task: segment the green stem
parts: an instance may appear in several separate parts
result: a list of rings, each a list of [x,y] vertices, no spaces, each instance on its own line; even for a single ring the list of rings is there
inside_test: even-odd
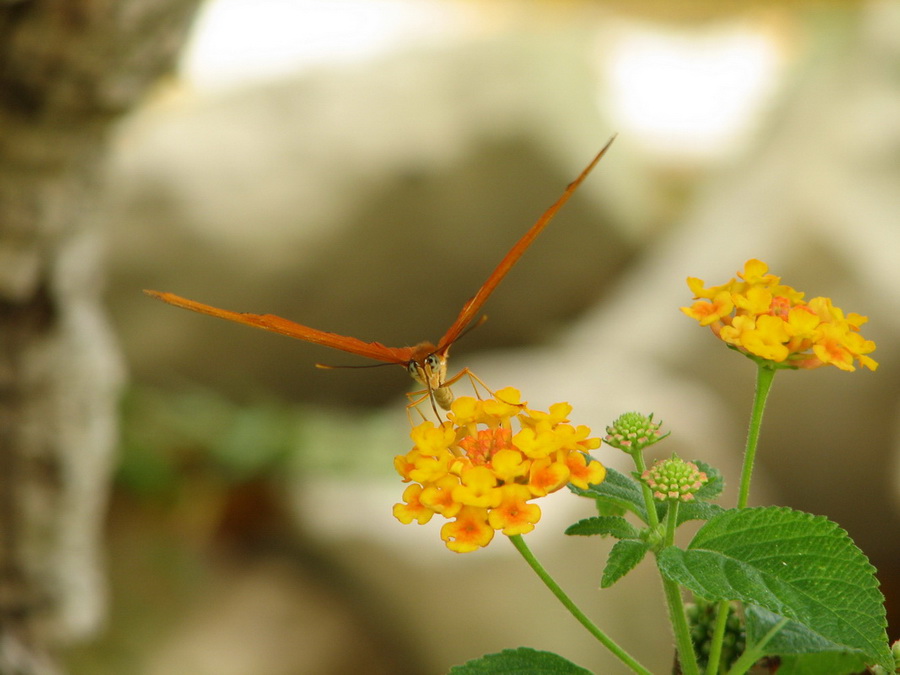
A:
[[[642,675],[652,675],[651,671],[644,667],[608,636],[585,615],[566,594],[535,557],[521,535],[513,535],[508,538],[525,560],[554,595],[579,622],[600,642],[633,671]]]
[[[750,486],[763,416],[767,398],[772,385],[776,370],[758,362],[755,394],[751,414],[743,462],[737,508],[745,508],[748,503]],[[707,673],[713,675],[718,672],[728,613],[729,601],[723,600],[718,603],[716,621],[711,642]]]
[[[680,587],[677,583],[662,577],[670,620],[675,636],[681,670],[684,675],[699,675],[699,667],[697,661]],[[667,513],[665,519],[666,528],[663,548],[673,546],[680,502],[676,500],[669,500]]]
[[[652,490],[642,481],[638,481],[641,487],[647,513],[647,522],[651,529],[655,530],[659,524],[659,521],[656,509],[656,503],[653,498]],[[638,475],[642,474],[646,469],[646,464],[641,450],[630,453],[634,462]]]
[[[718,673],[727,621],[730,605],[730,600],[722,600],[717,603],[716,618],[713,632],[710,643],[710,650],[707,663],[706,675],[715,675]]]
[[[685,675],[699,675],[699,667],[697,662],[681,592],[679,585],[675,582],[662,577],[664,590],[668,607],[670,620],[675,636],[681,671]]]
[[[664,544],[666,547],[674,545],[675,532],[677,527],[677,522],[680,500],[676,499],[670,499],[668,502],[668,507],[666,515],[666,526]]]
[[[750,484],[764,409],[776,370],[758,363],[756,388],[745,450],[737,508],[745,508],[748,503]]]

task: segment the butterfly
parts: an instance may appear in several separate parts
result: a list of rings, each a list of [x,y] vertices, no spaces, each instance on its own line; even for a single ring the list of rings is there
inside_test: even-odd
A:
[[[436,344],[426,341],[408,347],[390,347],[378,342],[370,342],[309,327],[272,314],[241,313],[218,308],[181,297],[172,293],[146,290],[146,294],[177,307],[247,325],[376,360],[383,363],[402,365],[418,383],[424,386],[428,397],[443,409],[449,410],[454,397],[449,387],[467,373],[471,375],[467,368],[447,379],[447,360],[450,347],[470,328],[474,327],[473,321],[491,294],[510,270],[597,164],[615,140],[614,135],[574,181],[569,184],[559,199],[550,206],[531,227],[513,246],[474,295],[463,306],[456,319]]]

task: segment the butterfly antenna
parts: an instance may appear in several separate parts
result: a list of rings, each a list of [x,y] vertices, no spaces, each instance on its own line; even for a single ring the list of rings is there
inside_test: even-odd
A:
[[[340,365],[335,365],[319,363],[314,364],[316,368],[328,370],[335,369],[356,369],[375,368],[385,366],[392,366],[397,364],[385,362],[384,363],[366,364]]]
[[[482,315],[477,321],[473,323],[468,326],[458,335],[452,343],[447,345],[445,352],[450,346],[458,341],[463,337],[483,324],[488,320],[488,315]]]
[[[471,323],[449,344],[442,349],[437,350],[436,354],[442,354],[446,356],[451,347],[461,340],[464,335],[467,335],[477,328],[487,320],[487,314],[482,314],[478,321]]]

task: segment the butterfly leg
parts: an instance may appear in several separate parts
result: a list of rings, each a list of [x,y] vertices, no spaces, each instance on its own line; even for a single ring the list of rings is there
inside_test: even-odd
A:
[[[432,409],[435,414],[439,424],[444,422],[435,402],[433,392],[429,389],[425,389],[407,393],[406,395],[410,402],[406,407],[408,417],[412,427],[411,409],[415,409],[425,422],[426,416],[419,410],[418,406],[426,400],[430,401]]]
[[[408,420],[411,428],[417,426],[413,419],[412,410],[414,410],[421,417],[421,421],[425,421],[427,419],[423,413],[419,410],[418,405],[426,399],[423,397],[416,400],[412,400],[419,392],[414,392],[405,394],[410,401],[405,407]]]
[[[468,377],[471,383],[476,397],[481,401],[481,396],[476,385],[480,385],[491,397],[500,400],[509,405],[520,407],[524,407],[525,404],[509,402],[504,400],[500,397],[479,377],[472,371],[466,367],[447,380],[443,386],[448,387],[464,377]]]

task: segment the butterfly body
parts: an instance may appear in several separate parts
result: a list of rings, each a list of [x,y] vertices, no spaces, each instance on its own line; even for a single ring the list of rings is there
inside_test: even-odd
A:
[[[312,328],[272,314],[239,313],[210,306],[166,292],[145,290],[146,294],[178,307],[239,323],[337,349],[385,363],[403,365],[413,378],[424,386],[431,400],[442,408],[449,409],[453,399],[450,387],[465,371],[451,378],[447,378],[447,360],[449,349],[473,323],[482,306],[499,283],[603,156],[613,142],[613,136],[575,180],[569,184],[562,195],[513,246],[472,298],[465,303],[456,319],[437,344],[429,342],[421,342],[411,347],[390,347],[378,342],[367,342],[351,337]]]
[[[429,342],[424,342],[413,347],[414,355],[406,367],[414,380],[422,384],[441,408],[448,410],[454,398],[447,381],[447,358],[446,349],[443,354],[438,352],[436,346]]]

